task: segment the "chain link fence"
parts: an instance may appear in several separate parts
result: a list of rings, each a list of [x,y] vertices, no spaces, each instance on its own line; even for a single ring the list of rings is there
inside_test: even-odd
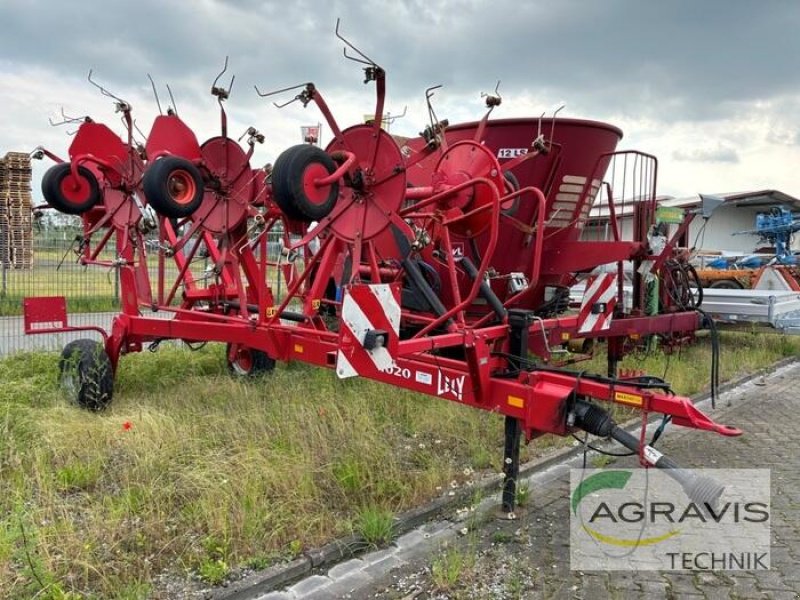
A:
[[[17,268],[11,263],[0,263],[0,356],[19,351],[46,350],[59,350],[70,340],[88,337],[100,338],[98,333],[86,331],[26,336],[23,329],[22,306],[24,298],[34,296],[66,296],[69,326],[96,325],[109,330],[113,318],[120,310],[120,285],[118,268],[93,265],[85,266],[78,263],[78,250],[83,231],[80,218],[58,215],[54,218],[50,210],[35,221],[32,233],[32,264],[27,268]],[[194,258],[191,270],[201,287],[206,280],[213,284],[213,278],[208,275],[210,266],[204,249],[200,248]],[[158,273],[158,239],[155,233],[145,244],[148,252],[153,258],[147,262],[154,294]],[[268,260],[277,260],[283,246],[281,232],[269,232],[268,246]],[[167,259],[165,263],[165,280],[171,282],[177,279],[179,272],[173,260]],[[98,256],[98,260],[113,262],[116,258],[113,239]],[[154,313],[153,316],[171,317],[170,313]]]

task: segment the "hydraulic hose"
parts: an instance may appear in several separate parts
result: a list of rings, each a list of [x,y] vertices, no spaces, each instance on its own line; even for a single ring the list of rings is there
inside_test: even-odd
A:
[[[630,450],[644,456],[648,463],[657,468],[665,470],[666,474],[679,483],[689,498],[700,507],[714,508],[725,487],[708,477],[700,476],[680,467],[677,463],[651,446],[646,444],[642,446],[638,438],[618,426],[606,410],[583,399],[577,399],[574,404],[573,411],[576,426],[594,435],[605,438],[612,438]]]

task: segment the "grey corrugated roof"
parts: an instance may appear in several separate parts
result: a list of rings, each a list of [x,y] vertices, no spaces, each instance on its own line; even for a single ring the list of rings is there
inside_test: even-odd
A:
[[[724,199],[726,203],[730,203],[739,206],[772,206],[778,204],[789,205],[796,209],[800,209],[800,200],[781,191],[772,189],[742,192],[733,192],[710,194]],[[700,204],[699,194],[686,197],[670,199],[663,202],[664,206],[687,207],[691,207]]]
[[[762,206],[767,207],[782,204],[790,207],[794,210],[800,210],[800,199],[794,197],[778,190],[768,189],[754,191],[718,193],[713,195],[724,199],[728,203],[738,206]],[[685,197],[676,198],[671,196],[657,196],[656,200],[659,205],[670,207],[689,208],[700,204],[699,194]],[[606,202],[594,205],[589,214],[589,220],[601,220],[609,217],[609,212]],[[626,199],[623,204],[624,210],[617,210],[618,217],[632,214],[633,199]]]

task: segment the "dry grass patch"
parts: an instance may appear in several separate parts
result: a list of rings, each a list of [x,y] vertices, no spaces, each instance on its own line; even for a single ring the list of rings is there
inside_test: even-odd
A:
[[[157,575],[165,572],[219,582],[240,566],[263,567],[353,531],[368,531],[378,545],[391,535],[391,517],[474,477],[472,470],[501,471],[503,418],[365,380],[338,381],[331,372],[299,365],[279,366],[272,376],[243,383],[227,376],[222,349],[211,345],[197,353],[164,347],[157,356],[148,353],[124,357],[118,374],[115,400],[107,411],[96,415],[67,405],[55,385],[57,358],[51,354],[22,354],[0,361],[0,591],[0,598],[146,598]],[[795,339],[744,334],[724,337],[722,378],[767,365],[784,356],[799,353]],[[668,375],[679,392],[692,393],[707,385],[709,348],[706,339],[670,359]],[[623,366],[642,365],[656,375],[664,372],[665,357],[659,355],[630,357]],[[565,441],[547,436],[524,449],[525,459]],[[603,357],[597,357],[589,370],[604,371]]]

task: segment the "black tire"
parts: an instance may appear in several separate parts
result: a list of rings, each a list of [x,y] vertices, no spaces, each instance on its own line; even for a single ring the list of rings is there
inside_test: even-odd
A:
[[[72,179],[70,163],[60,163],[49,168],[44,175],[41,184],[43,196],[50,206],[63,213],[73,215],[79,215],[91,209],[101,200],[100,186],[96,177],[89,169],[83,166],[78,166],[79,186],[76,190],[71,189],[70,183]]]
[[[289,193],[289,188],[287,178],[291,161],[295,154],[304,145],[297,145],[289,148],[281,153],[276,160],[270,175],[270,181],[272,188],[273,197],[286,217],[293,220],[301,220],[302,216],[295,210],[293,205],[289,202],[285,201]]]
[[[305,187],[306,179],[315,175],[308,170],[317,166],[323,169],[314,169],[322,173],[332,174],[338,166],[329,155],[319,148],[304,143],[287,149],[279,156],[273,168],[272,179],[273,195],[277,204],[288,218],[306,222],[319,221],[331,212],[338,198],[339,184],[335,182],[325,188],[321,188],[317,197],[310,198]]]
[[[202,203],[204,195],[204,183],[200,171],[189,161],[180,157],[168,156],[159,159],[149,165],[145,171],[142,183],[145,196],[148,202],[157,213],[172,219],[178,219],[187,217],[194,213]]]
[[[270,357],[264,352],[241,345],[228,343],[226,346],[226,360],[230,374],[240,377],[246,377],[250,378],[264,375],[274,370],[276,361]]]
[[[68,343],[64,348],[59,362],[60,382],[62,388],[67,393],[69,400],[90,411],[99,411],[103,409],[111,402],[113,395],[113,368],[109,357],[101,343],[88,339],[80,339]]]
[[[708,287],[715,289],[744,289],[742,285],[736,280],[727,279],[725,280],[718,280],[711,283]]]
[[[520,184],[516,176],[510,171],[504,171],[503,173],[506,184],[507,182],[506,189],[501,192],[505,195],[511,191],[515,192],[520,190]],[[513,200],[511,206],[501,210],[502,213],[508,216],[514,216],[519,209],[520,196],[516,196]]]

